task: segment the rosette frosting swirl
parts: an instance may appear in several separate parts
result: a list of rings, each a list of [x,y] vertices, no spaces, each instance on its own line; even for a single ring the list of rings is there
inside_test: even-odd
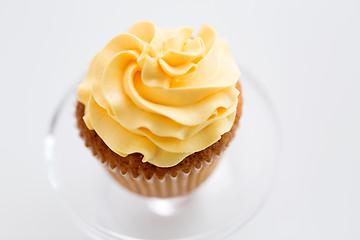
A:
[[[124,157],[132,153],[142,153],[144,162],[149,162],[160,167],[170,167],[175,165],[192,153],[203,150],[220,139],[221,135],[230,130],[235,118],[239,91],[234,87],[240,76],[237,65],[234,61],[227,43],[224,39],[217,37],[215,32],[209,25],[204,25],[195,37],[192,37],[193,29],[186,27],[167,29],[162,29],[149,22],[139,22],[131,27],[128,31],[115,37],[95,56],[90,65],[87,75],[78,88],[78,100],[85,105],[84,121],[90,130],[95,130],[110,149]]]

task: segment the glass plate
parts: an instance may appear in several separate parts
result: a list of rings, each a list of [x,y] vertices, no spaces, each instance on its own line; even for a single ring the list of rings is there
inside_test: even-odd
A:
[[[76,126],[75,112],[76,96],[76,86],[72,87],[60,102],[51,122],[49,132],[45,140],[45,156],[47,163],[48,173],[51,184],[61,202],[75,223],[88,234],[95,239],[222,239],[226,239],[241,228],[251,217],[255,215],[268,198],[274,182],[279,154],[279,126],[274,109],[269,98],[254,77],[244,70],[241,79],[243,98],[243,113],[236,136],[232,141],[214,172],[207,181],[189,196],[162,200],[142,197],[129,192],[112,179],[100,162],[93,157],[90,150],[86,148]]]

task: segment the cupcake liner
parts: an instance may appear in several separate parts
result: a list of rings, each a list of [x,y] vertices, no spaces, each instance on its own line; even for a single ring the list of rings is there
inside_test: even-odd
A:
[[[142,172],[138,177],[134,178],[130,172],[123,173],[118,167],[112,168],[108,162],[103,163],[104,167],[108,170],[112,177],[124,187],[132,192],[148,197],[165,198],[182,196],[190,193],[206,180],[218,163],[221,157],[220,155],[216,155],[209,161],[203,161],[199,169],[193,165],[188,173],[181,171],[174,177],[167,173],[161,180],[155,173],[150,179],[147,179]]]

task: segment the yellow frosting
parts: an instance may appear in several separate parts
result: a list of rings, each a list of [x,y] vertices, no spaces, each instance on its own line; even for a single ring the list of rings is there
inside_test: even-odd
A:
[[[84,121],[90,130],[95,130],[110,149],[122,156],[137,152],[143,154],[143,162],[149,162],[160,167],[170,167],[175,165],[192,153],[203,150],[220,139],[221,135],[230,130],[234,122],[239,91],[234,87],[241,74],[232,56],[228,45],[225,39],[217,37],[215,32],[209,25],[204,25],[196,36],[192,37],[193,29],[186,27],[167,29],[162,29],[149,22],[139,22],[131,27],[126,33],[116,36],[95,56],[90,65],[87,75],[78,88],[78,100],[85,105]]]

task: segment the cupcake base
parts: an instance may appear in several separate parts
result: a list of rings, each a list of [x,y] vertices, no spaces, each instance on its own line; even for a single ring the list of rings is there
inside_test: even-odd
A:
[[[161,180],[157,175],[153,174],[152,178],[148,179],[142,174],[135,178],[130,173],[122,174],[120,169],[116,168],[111,168],[110,165],[105,163],[107,166],[108,171],[114,179],[127,189],[135,193],[148,197],[166,198],[173,197],[183,196],[188,194],[198,187],[201,183],[205,181],[212,172],[220,160],[220,156],[217,155],[212,158],[210,162],[204,161],[200,167],[201,168],[192,167],[188,173],[182,172],[184,171],[179,171],[178,175],[174,177],[167,173]]]

